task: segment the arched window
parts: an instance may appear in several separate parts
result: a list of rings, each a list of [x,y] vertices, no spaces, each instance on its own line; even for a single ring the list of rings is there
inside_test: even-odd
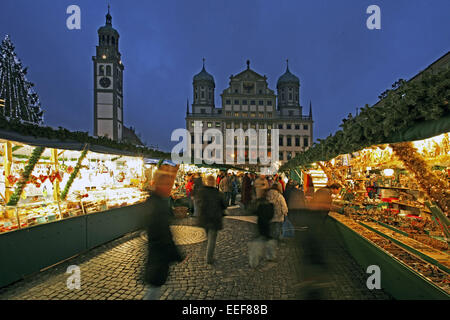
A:
[[[107,39],[107,44],[110,44],[110,37],[108,34]]]
[[[99,65],[99,75],[104,76],[104,70],[105,72],[104,68],[104,65]]]
[[[115,39],[116,38],[112,37],[112,44],[115,45]]]
[[[102,36],[102,43],[103,45],[105,41],[105,37],[103,34]]]
[[[106,74],[107,76],[111,76],[111,67],[112,66],[108,65],[106,67]]]

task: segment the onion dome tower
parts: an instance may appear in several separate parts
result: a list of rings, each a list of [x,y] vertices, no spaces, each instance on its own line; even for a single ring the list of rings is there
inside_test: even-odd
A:
[[[205,66],[205,59],[203,59],[203,66],[201,71],[193,77],[193,93],[194,99],[192,107],[193,113],[212,113],[212,109],[214,109],[215,105],[214,100],[215,102],[214,94],[215,88],[215,84],[214,77],[206,71]]]

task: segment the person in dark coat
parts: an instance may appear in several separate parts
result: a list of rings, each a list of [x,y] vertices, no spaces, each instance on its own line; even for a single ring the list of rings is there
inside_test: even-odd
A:
[[[198,223],[200,227],[204,228],[207,234],[207,238],[206,263],[212,264],[218,230],[223,229],[223,222],[224,210],[228,207],[223,193],[219,191],[215,188],[215,178],[212,176],[208,176],[206,180],[205,186],[198,190],[197,198],[199,215],[198,219]]]
[[[250,202],[252,198],[252,187],[251,180],[248,174],[249,173],[245,173],[242,184],[241,193],[241,201],[244,206],[244,207],[248,208],[247,207]]]
[[[196,195],[197,195],[199,189],[203,186],[203,182],[201,177],[198,173],[194,175],[193,182],[192,194],[193,212],[193,216],[198,216],[198,212],[197,211],[198,204],[196,199]]]
[[[160,296],[160,288],[167,280],[169,269],[169,265],[174,262],[181,262],[183,258],[173,240],[169,226],[170,208],[168,204],[168,198],[170,194],[176,173],[177,167],[162,165],[155,174],[152,188],[151,195],[145,205],[147,212],[145,219],[148,241],[148,253],[147,260],[144,271],[144,281],[146,285],[146,292],[143,298],[145,300],[157,300]]]

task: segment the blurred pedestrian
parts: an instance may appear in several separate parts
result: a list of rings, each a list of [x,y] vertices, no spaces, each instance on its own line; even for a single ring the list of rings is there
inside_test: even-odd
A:
[[[201,178],[200,174],[196,173],[193,178],[192,181],[193,179],[192,195],[191,195],[193,206],[193,216],[198,216],[198,208],[197,210],[198,205],[196,199],[196,193],[198,192],[199,188],[203,186],[202,178]]]
[[[241,203],[245,206],[243,207],[247,208],[249,203],[250,203],[252,196],[251,198],[252,189],[251,180],[248,173],[245,173],[242,181],[241,194]]]
[[[212,264],[217,236],[219,230],[223,229],[223,221],[224,211],[227,206],[223,194],[215,188],[215,178],[212,176],[208,176],[203,187],[199,189],[197,194],[198,200],[198,205],[199,217],[198,219],[200,227],[204,228],[207,234],[207,240],[206,261],[208,264]]]
[[[231,190],[230,177],[226,175],[220,180],[219,191],[220,191],[224,193],[225,199],[227,206],[229,206],[229,203],[231,199]]]
[[[254,184],[256,196],[256,199],[262,198],[263,196],[269,188],[269,184],[265,176],[266,175],[261,175],[255,180]]]
[[[147,251],[148,254],[144,272],[144,281],[146,285],[146,291],[143,298],[145,300],[158,300],[160,296],[160,288],[167,280],[169,269],[169,265],[174,262],[180,262],[183,260],[182,256],[174,242],[169,226],[170,208],[168,202],[168,198],[171,192],[178,166],[174,167],[167,165],[162,165],[155,173],[153,182],[150,190],[151,195],[145,204],[146,211],[145,222],[147,233],[148,242]]]
[[[237,176],[233,174],[231,178],[231,204],[232,206],[236,205],[236,199],[237,195],[239,192],[239,182]]]
[[[278,240],[281,238],[282,224],[284,220],[288,213],[288,208],[285,200],[282,194],[282,188],[280,184],[274,183],[267,193],[266,198],[268,201],[274,205],[274,215],[271,221],[271,229],[272,237]]]

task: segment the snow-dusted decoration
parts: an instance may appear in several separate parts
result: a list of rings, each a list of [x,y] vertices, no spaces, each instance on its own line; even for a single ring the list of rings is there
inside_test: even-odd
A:
[[[42,124],[43,120],[43,113],[38,95],[33,89],[34,85],[26,79],[27,69],[23,67],[14,50],[14,46],[10,38],[7,34],[0,47],[0,98],[5,100],[5,106],[0,108],[0,113],[7,118],[20,120],[37,124]]]

